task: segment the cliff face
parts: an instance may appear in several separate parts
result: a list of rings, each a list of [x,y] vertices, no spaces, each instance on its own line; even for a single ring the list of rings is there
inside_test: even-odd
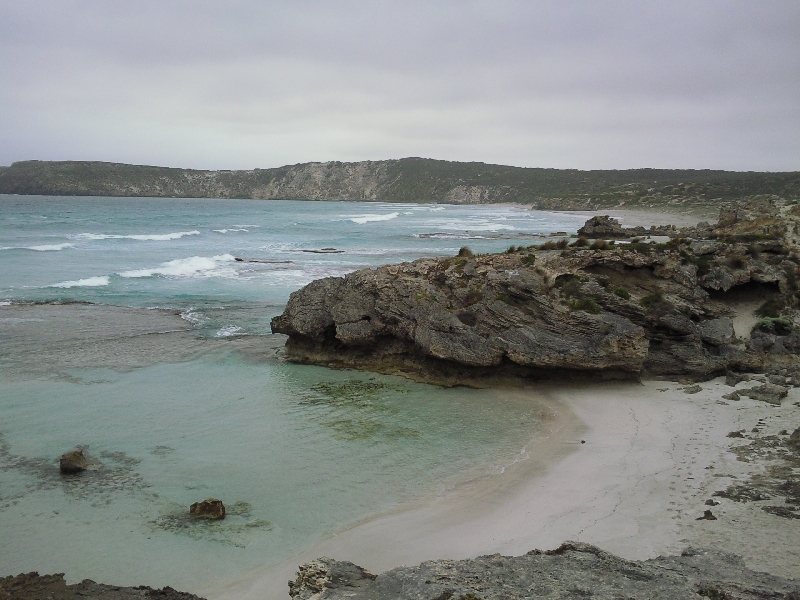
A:
[[[616,206],[638,206],[687,205],[718,209],[719,199],[738,198],[755,194],[771,194],[786,198],[800,197],[800,173],[742,173],[714,171],[644,169],[623,171],[590,171],[524,168],[478,163],[463,163],[416,158],[383,161],[307,163],[276,168],[235,171],[209,171],[82,161],[57,162],[31,161],[18,162],[0,169],[0,193],[19,194],[154,197],[196,197],[331,200],[341,199],[398,202],[486,203],[507,202],[526,203],[541,209],[581,209]]]
[[[292,294],[284,313],[272,320],[273,331],[290,335],[285,349],[292,361],[375,370],[448,385],[479,382],[508,377],[534,378],[581,375],[606,378],[635,377],[643,374],[701,379],[733,369],[794,368],[800,337],[791,320],[778,314],[796,306],[800,271],[798,254],[799,208],[765,203],[723,211],[719,225],[680,230],[667,244],[619,243],[612,246],[600,241],[592,247],[549,244],[512,250],[504,254],[431,259],[358,271],[341,278],[320,279]],[[743,310],[752,311],[754,298],[765,317],[752,332],[735,333],[734,319]]]

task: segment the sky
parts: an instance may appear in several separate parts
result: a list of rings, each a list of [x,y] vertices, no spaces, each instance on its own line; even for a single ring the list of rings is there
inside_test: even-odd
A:
[[[586,169],[685,168],[772,171],[800,170],[800,1],[647,0],[539,1],[293,1],[0,0],[0,166],[19,160],[94,160],[206,169],[266,168],[303,162],[379,160],[412,156],[524,166]]]

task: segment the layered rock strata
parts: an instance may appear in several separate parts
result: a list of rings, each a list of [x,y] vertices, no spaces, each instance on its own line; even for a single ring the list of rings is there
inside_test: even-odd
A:
[[[719,552],[687,548],[680,556],[659,558],[641,562],[622,559],[588,544],[567,541],[557,549],[545,552],[535,550],[518,557],[494,555],[459,561],[447,560],[429,561],[413,567],[400,567],[376,576],[351,563],[323,558],[301,566],[294,581],[288,582],[292,600],[474,600],[496,598],[593,598],[600,600],[655,598],[666,600],[704,597],[714,599],[757,599],[770,598],[792,600],[800,599],[800,581],[785,579],[748,570],[740,558]]]
[[[767,202],[748,207],[739,205],[722,211],[718,225],[676,230],[668,243],[547,243],[537,247],[513,248],[502,254],[425,259],[318,280],[292,294],[283,314],[272,320],[272,331],[289,335],[285,350],[292,361],[403,374],[415,379],[451,385],[512,377],[531,378],[588,375],[594,379],[636,377],[643,375],[703,379],[732,370],[796,370],[800,336],[791,316],[798,303],[800,207]],[[763,317],[736,334],[735,319],[755,308]]]

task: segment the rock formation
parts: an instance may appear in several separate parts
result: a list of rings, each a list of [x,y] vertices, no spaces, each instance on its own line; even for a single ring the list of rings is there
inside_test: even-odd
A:
[[[86,470],[89,466],[88,461],[84,454],[83,450],[75,450],[61,455],[59,462],[59,466],[61,474],[75,474]]]
[[[200,502],[193,503],[190,507],[190,516],[198,518],[203,518],[215,520],[224,519],[226,515],[226,510],[224,504],[219,500],[214,498],[210,498]]]
[[[585,543],[566,542],[557,549],[545,552],[535,550],[518,557],[495,555],[457,561],[451,560],[429,561],[413,567],[399,567],[376,576],[351,563],[322,558],[300,567],[296,580],[289,583],[292,600],[473,600],[495,598],[593,598],[597,600],[616,600],[620,598],[657,598],[665,600],[697,598],[756,600],[766,598],[796,600],[800,598],[800,581],[785,579],[747,569],[741,559],[721,552],[687,549],[679,556],[658,558],[642,562],[625,560]]]
[[[272,331],[289,335],[285,351],[293,361],[403,374],[419,380],[454,385],[508,377],[539,378],[567,374],[606,378],[668,376],[698,381],[730,370],[771,371],[791,375],[799,369],[800,334],[790,315],[798,303],[800,206],[767,203],[724,209],[719,223],[674,231],[668,244],[594,242],[591,246],[550,242],[539,247],[512,248],[504,254],[425,259],[318,280],[292,294],[283,314],[272,320]],[[761,318],[751,332],[735,332],[733,318],[755,297]]]
[[[144,586],[132,587],[123,587],[99,584],[87,579],[79,583],[67,585],[62,574],[43,575],[33,572],[14,576],[0,577],[0,600],[82,600],[86,599],[99,600],[144,600],[157,598],[159,600],[204,600],[197,596],[169,588],[155,589]]]
[[[628,235],[617,220],[606,215],[604,216],[595,216],[586,221],[583,227],[578,230],[578,235],[590,238],[619,238],[628,237]]]

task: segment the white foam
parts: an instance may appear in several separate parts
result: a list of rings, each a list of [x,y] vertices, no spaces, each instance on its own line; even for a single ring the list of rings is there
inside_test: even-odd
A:
[[[11,302],[9,301],[0,301],[0,306],[10,306],[11,304]]]
[[[490,221],[472,221],[467,220],[463,221],[448,221],[438,226],[441,229],[453,231],[486,231],[493,232],[501,230],[515,230],[514,226],[505,224],[489,222]]]
[[[388,221],[396,218],[399,216],[399,212],[391,212],[393,213],[381,214],[374,214],[350,215],[345,218],[357,224],[365,224],[371,222]]]
[[[158,275],[177,278],[226,276],[236,276],[236,270],[231,268],[224,268],[225,264],[234,261],[235,257],[229,254],[224,254],[210,257],[196,256],[166,262],[155,268],[131,270],[118,273],[121,278],[135,278],[150,277]]]
[[[194,310],[194,307],[180,313],[180,317],[193,325],[199,325],[208,321],[207,317],[201,313]]]
[[[250,230],[249,229],[238,227],[240,228],[233,228],[215,229],[212,231],[224,234],[230,232],[247,232]]]
[[[29,247],[30,250],[39,251],[58,251],[62,250],[66,248],[74,247],[74,244],[70,243],[63,243],[59,244],[41,245],[33,246]]]
[[[176,232],[164,234],[143,234],[125,235],[103,234],[83,233],[74,235],[74,239],[93,240],[118,239],[129,239],[143,241],[167,241],[181,238],[185,236],[199,235],[201,233],[197,230],[183,232]]]
[[[78,280],[68,281],[55,284],[47,287],[56,288],[88,287],[100,287],[109,285],[109,276],[97,276]]]
[[[222,337],[229,337],[237,335],[241,335],[242,328],[237,326],[230,325],[224,327],[220,329],[215,333],[215,337],[219,338]]]

